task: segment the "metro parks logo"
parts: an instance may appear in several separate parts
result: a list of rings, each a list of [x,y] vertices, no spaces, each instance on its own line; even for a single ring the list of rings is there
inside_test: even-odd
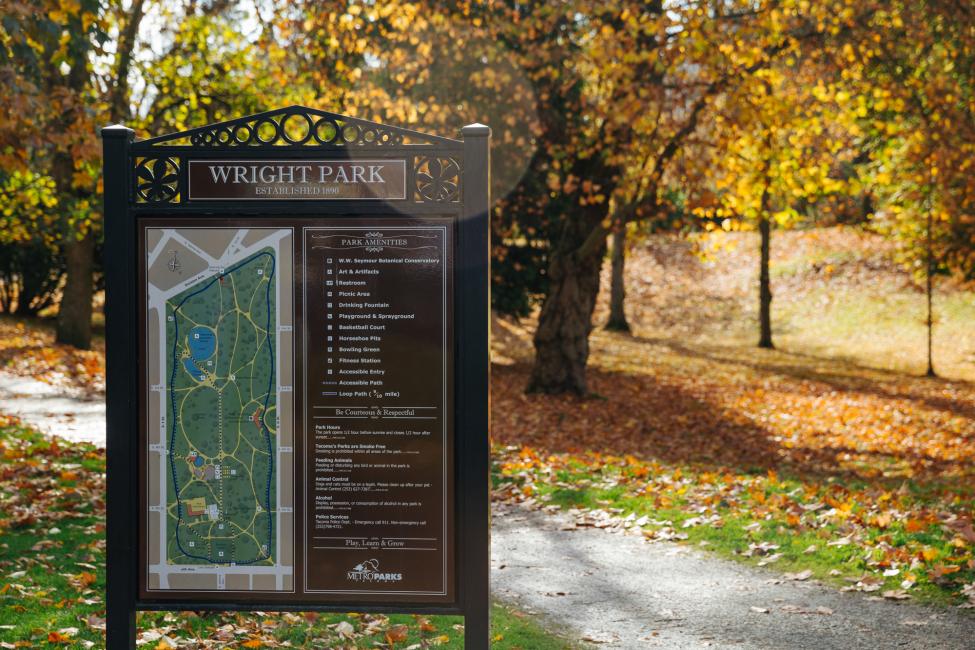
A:
[[[379,572],[379,562],[375,559],[370,559],[357,565],[351,570],[347,572],[347,580],[355,582],[398,582],[402,580],[402,573],[383,573]]]

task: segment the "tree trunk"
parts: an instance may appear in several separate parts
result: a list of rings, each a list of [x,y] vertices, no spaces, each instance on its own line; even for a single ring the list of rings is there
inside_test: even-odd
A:
[[[615,331],[630,332],[630,327],[625,316],[625,283],[624,278],[626,235],[626,225],[624,224],[613,231],[611,258],[611,278],[610,311],[606,329]]]
[[[598,293],[601,264],[605,249],[605,242],[597,253],[580,257],[574,252],[554,252],[549,263],[549,289],[543,304],[534,340],[536,354],[528,392],[559,393],[571,392],[580,395],[587,394],[586,369],[589,351],[588,337],[592,329],[592,315]]]
[[[130,114],[128,74],[131,68],[132,54],[142,20],[144,16],[144,0],[134,0],[124,29],[120,36],[116,60],[115,86],[112,90],[110,112],[112,122],[118,122],[128,118]]]
[[[94,278],[96,233],[89,227],[79,241],[77,233],[67,228],[62,246],[65,259],[65,281],[58,313],[56,340],[83,349],[89,349],[91,345],[91,325]],[[144,16],[144,0],[136,0],[120,38],[116,55],[115,84],[109,97],[110,117],[114,123],[129,116],[128,99],[129,90],[127,77],[131,66],[133,49],[141,22]],[[60,151],[55,154],[52,171],[61,199],[80,196],[90,198],[88,191],[74,188],[73,183],[74,161],[70,151]],[[85,66],[76,64],[69,75],[68,84],[73,91],[80,93],[89,82]],[[72,115],[66,114],[63,118],[68,129],[73,123]],[[77,38],[84,39],[86,35],[82,34]],[[88,50],[82,48],[82,54]]]
[[[588,338],[592,330],[592,316],[598,294],[602,261],[606,251],[606,233],[599,228],[606,215],[606,206],[591,205],[565,219],[560,235],[551,248],[548,269],[548,288],[540,313],[538,327],[534,336],[535,360],[527,392],[587,394],[586,370],[589,351]]]
[[[91,345],[91,329],[95,236],[90,226],[79,241],[77,231],[66,224],[61,246],[65,261],[65,283],[61,293],[57,322],[56,341],[82,349],[89,349]],[[52,173],[62,205],[61,210],[67,209],[66,203],[76,198],[78,190],[73,187],[74,160],[69,152],[60,151],[55,153],[52,165]]]
[[[926,319],[927,339],[927,364],[926,377],[937,377],[933,364],[933,270],[934,257],[933,252],[933,217],[930,194],[927,199],[928,205],[926,224],[926,299],[927,315]]]
[[[91,344],[91,330],[95,235],[90,230],[80,241],[76,238],[70,238],[63,244],[66,267],[66,279],[59,308],[56,340],[60,343],[65,343],[81,349],[89,349]]]
[[[759,313],[760,333],[759,347],[770,349],[774,348],[772,339],[771,312],[772,293],[770,287],[769,261],[770,257],[770,235],[771,227],[767,211],[767,196],[763,194],[762,213],[759,220],[759,229],[761,236],[760,270],[759,287],[760,309]]]

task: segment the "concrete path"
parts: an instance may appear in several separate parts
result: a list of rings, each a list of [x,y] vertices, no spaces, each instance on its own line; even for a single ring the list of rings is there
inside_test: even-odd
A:
[[[33,379],[0,372],[0,412],[18,416],[25,422],[41,431],[75,441],[90,442],[100,446],[105,445],[105,403],[103,398],[85,400],[65,395],[62,389]]]
[[[563,514],[548,514],[502,505],[495,508],[492,526],[492,574],[494,595],[527,612],[540,614],[550,628],[606,648],[696,648],[800,650],[910,649],[969,650],[975,647],[975,615],[970,611],[930,608],[906,602],[868,600],[868,594],[846,593],[811,582],[781,582],[781,574],[715,558],[689,547],[666,542],[646,543],[641,536],[620,534],[592,528],[571,529],[571,519]]]
[[[497,505],[492,524],[492,576],[494,597],[541,616],[547,627],[600,648],[713,648],[787,650],[927,649],[948,650],[975,649],[975,612],[922,607],[908,602],[870,601],[865,594],[851,594],[808,582],[780,582],[778,573],[717,559],[686,546],[663,542],[647,543],[640,537],[591,528],[575,528],[566,514],[546,514],[508,505]],[[0,412],[15,414],[48,434],[105,445],[104,400],[87,401],[63,395],[50,385],[0,372]]]

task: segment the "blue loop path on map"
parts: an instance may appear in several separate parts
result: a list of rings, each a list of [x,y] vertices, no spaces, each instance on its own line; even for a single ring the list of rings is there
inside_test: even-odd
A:
[[[274,350],[271,338],[271,287],[275,272],[275,258],[270,252],[260,252],[213,277],[202,287],[186,296],[173,308],[175,336],[172,352],[172,370],[169,387],[170,399],[172,408],[169,459],[177,505],[177,517],[175,540],[180,552],[187,557],[215,564],[247,565],[268,560],[272,546],[273,530],[273,519],[271,501],[272,478],[274,474],[274,459],[270,433],[264,416],[267,412],[274,385]],[[226,278],[263,258],[270,259],[269,273],[263,278],[266,282],[264,305],[266,309],[264,346],[268,352],[269,371],[259,424],[268,455],[268,467],[264,497],[264,502],[257,507],[258,512],[267,517],[267,539],[266,552],[251,559],[220,559],[213,556],[211,548],[206,556],[188,551],[181,538],[180,531],[184,522],[186,506],[181,498],[182,487],[178,481],[177,463],[184,460],[175,454],[175,442],[177,437],[179,420],[175,391],[177,373],[180,365],[199,383],[207,379],[207,374],[196,365],[207,360],[216,353],[218,342],[216,332],[211,328],[199,325],[190,329],[187,339],[190,356],[179,361],[180,334],[178,313],[193,298],[203,294],[215,286],[220,287]],[[203,458],[197,456],[194,464],[199,467]]]

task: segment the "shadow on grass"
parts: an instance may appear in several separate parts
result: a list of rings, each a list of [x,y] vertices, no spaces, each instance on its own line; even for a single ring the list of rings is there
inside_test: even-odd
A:
[[[708,401],[705,396],[693,394],[681,386],[665,383],[652,376],[611,372],[591,368],[588,375],[591,390],[600,397],[586,399],[570,396],[524,395],[530,368],[526,363],[509,366],[494,366],[492,370],[493,435],[497,443],[535,446],[553,452],[595,452],[618,455],[629,454],[666,461],[730,467],[758,473],[779,464],[780,458],[770,432],[724,411],[722,407]]]
[[[705,469],[725,469],[748,473],[763,473],[772,469],[800,478],[818,481],[829,478],[893,487],[905,479],[895,471],[884,477],[884,469],[909,467],[919,484],[958,480],[959,474],[971,475],[962,462],[930,454],[919,445],[905,443],[900,449],[880,450],[865,448],[856,438],[843,445],[831,440],[795,443],[783,438],[783,431],[733,408],[733,393],[743,390],[741,384],[727,386],[730,396],[700,371],[681,379],[648,373],[613,371],[591,366],[587,373],[593,397],[527,395],[523,393],[531,369],[527,362],[492,366],[493,432],[495,443],[527,445],[551,452],[624,454],[676,464],[689,464]],[[631,338],[641,344],[662,345],[678,355],[751,368],[758,376],[747,383],[760,387],[776,375],[822,383],[824,391],[872,393],[883,398],[917,400],[928,407],[975,419],[975,406],[969,403],[894,384],[906,380],[938,386],[952,384],[941,380],[926,380],[892,372],[858,367],[854,363],[784,352],[769,353],[753,360],[702,348],[694,348],[669,340]],[[812,369],[808,362],[827,363],[837,370]],[[797,359],[794,363],[776,361],[769,356]],[[814,413],[799,414],[783,412],[794,417],[816,417]],[[871,375],[876,378],[844,374],[848,371]],[[959,440],[969,440],[972,434],[960,433]]]

